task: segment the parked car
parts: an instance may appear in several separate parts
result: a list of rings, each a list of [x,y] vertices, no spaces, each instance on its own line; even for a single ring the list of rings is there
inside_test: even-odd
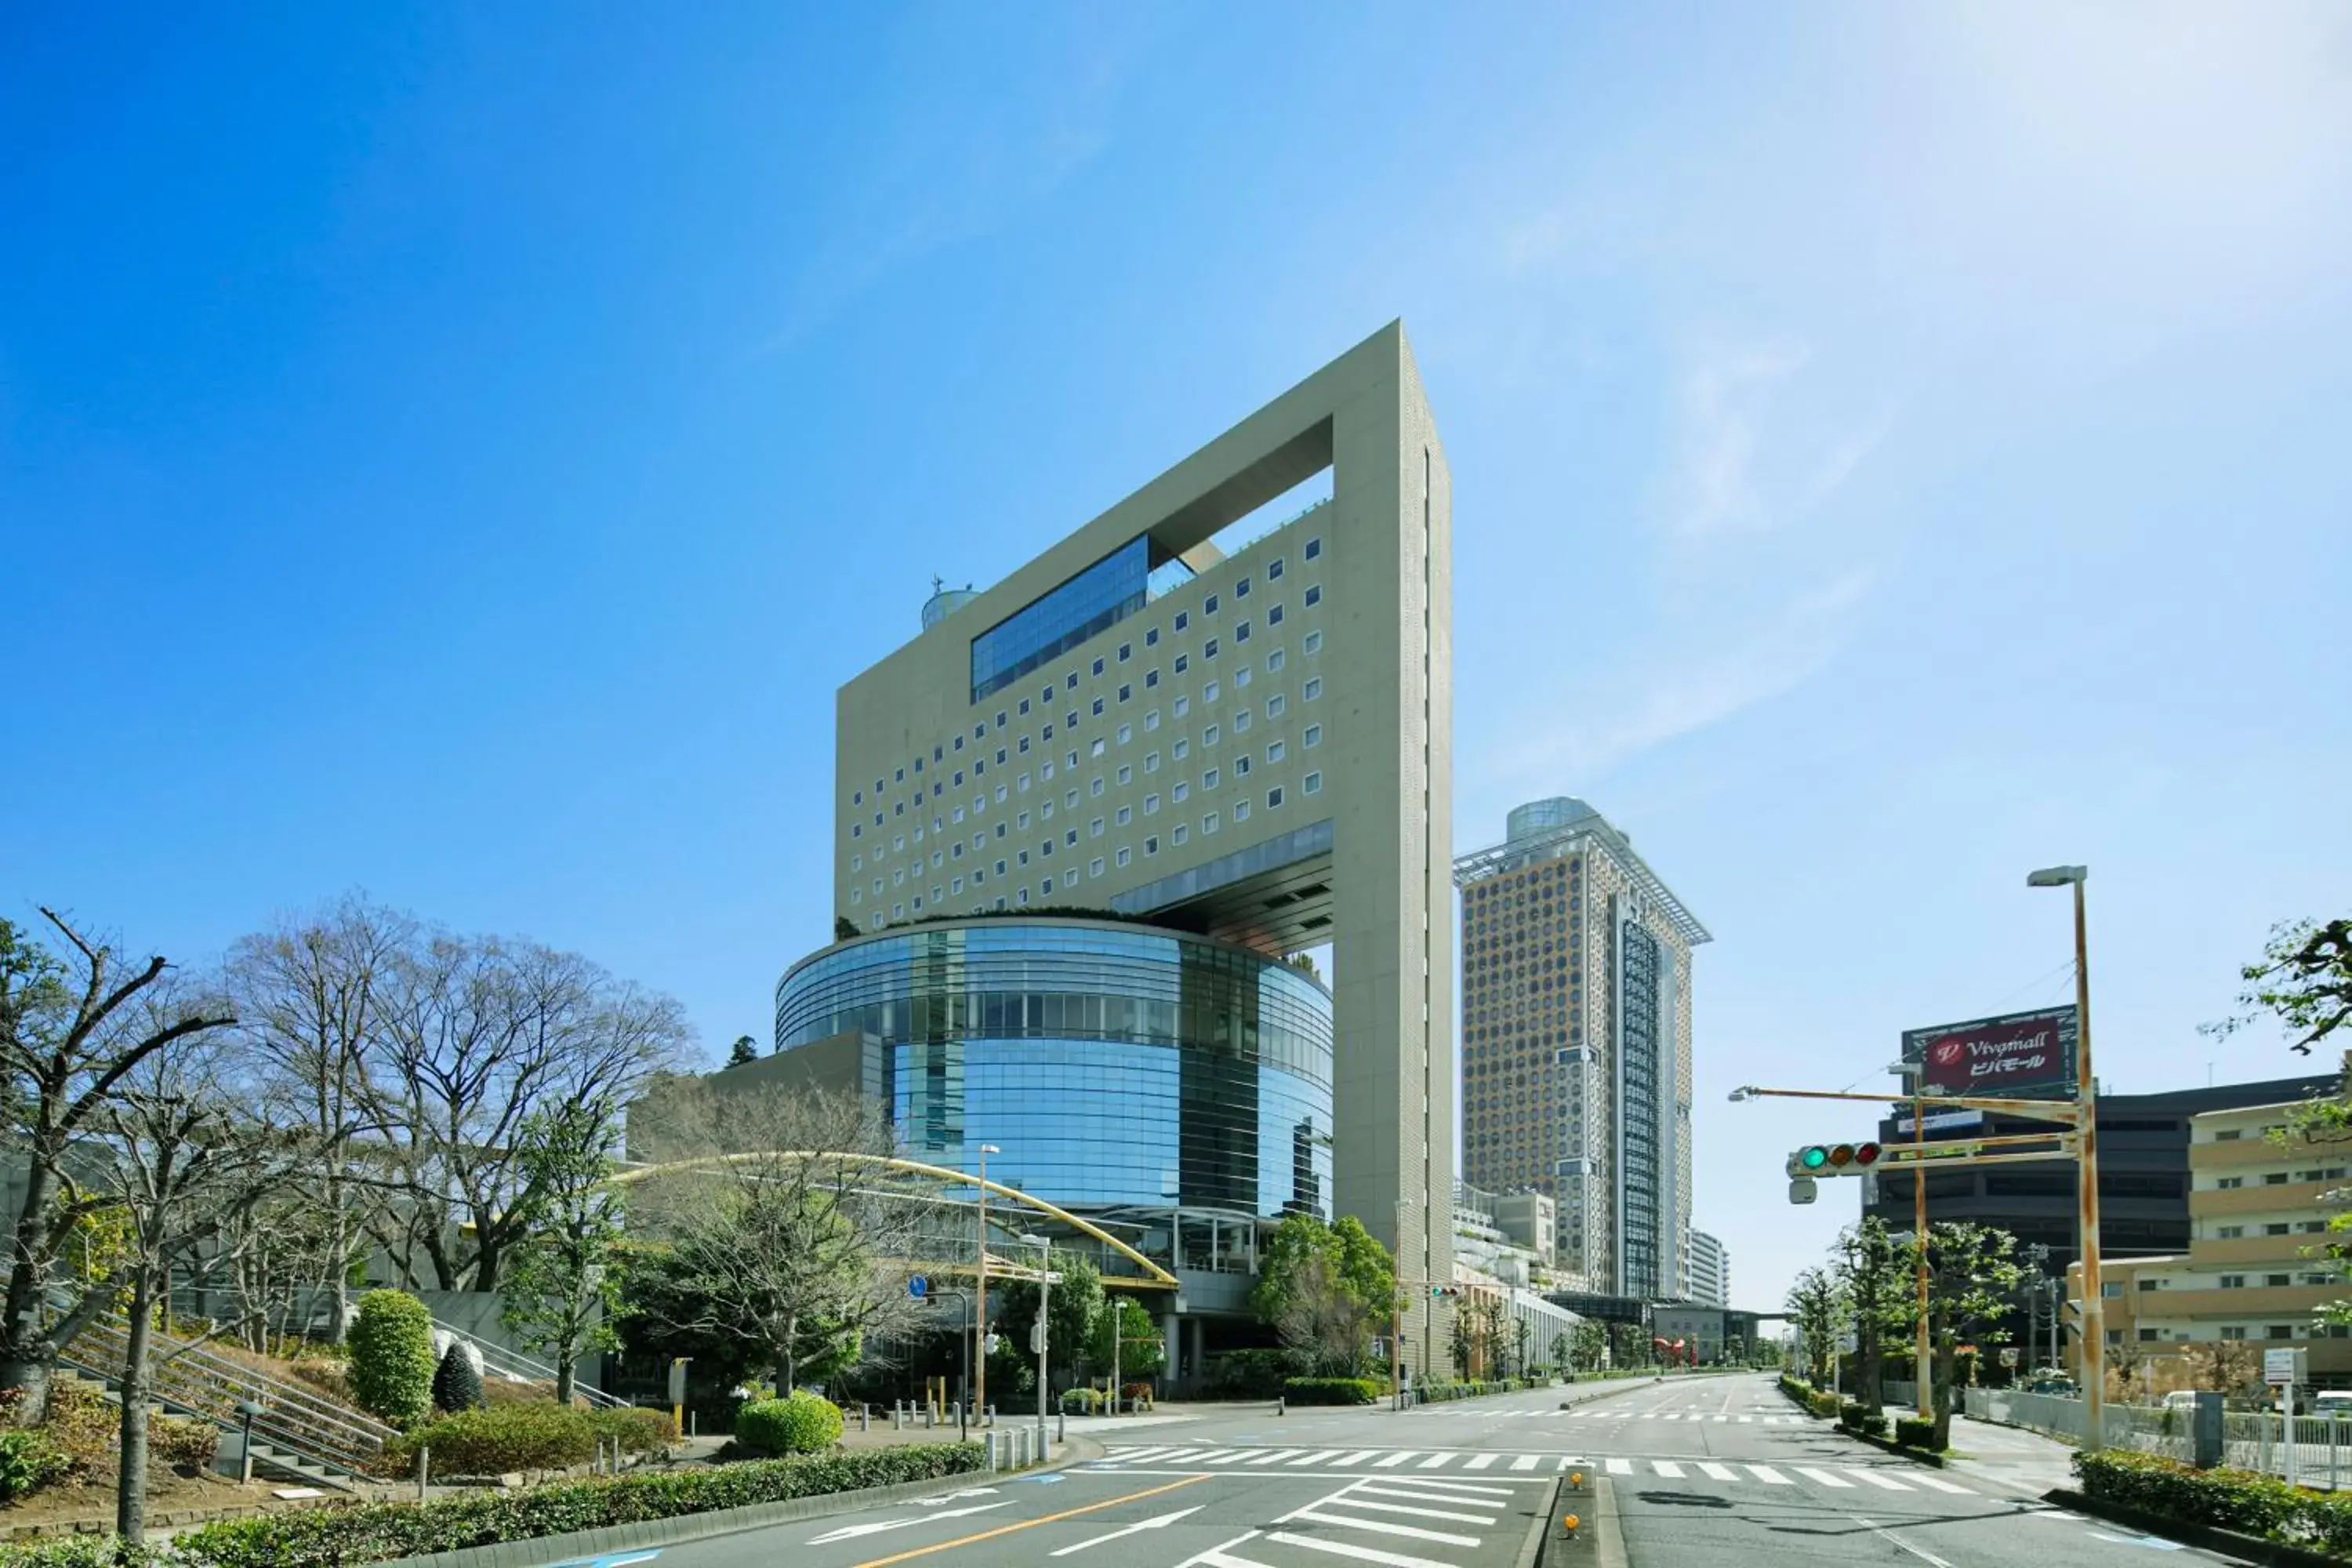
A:
[[[2161,1403],[2161,1407],[2167,1410],[2192,1410],[2196,1407],[2198,1394],[2193,1390],[2174,1390],[2164,1394]]]

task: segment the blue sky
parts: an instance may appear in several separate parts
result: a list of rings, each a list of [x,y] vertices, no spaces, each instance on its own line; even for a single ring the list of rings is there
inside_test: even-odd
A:
[[[2021,884],[2034,864],[2090,863],[2102,1077],[2129,1090],[2295,1071],[2269,1029],[2219,1047],[2200,1036],[2274,919],[2341,912],[2349,871],[2342,621],[2352,574],[2352,15],[2330,6],[1885,5],[1754,8],[1051,7],[282,7],[212,15],[16,6],[1,25],[0,500],[14,696],[0,781],[0,910],[55,902],[190,962],[270,919],[354,888],[461,927],[529,933],[683,996],[711,1047],[765,1026],[778,969],[826,937],[833,687],[912,634],[931,573],[987,583],[1393,316],[1407,321],[1455,479],[1458,846],[1487,843],[1518,799],[1580,793],[1619,822],[1715,931],[1698,963],[1698,1222],[1728,1240],[1738,1301],[1766,1306],[1852,1209],[1780,1201],[1780,1152],[1860,1124],[1798,1108],[1725,1105],[1737,1082],[1874,1083],[1902,1027],[2064,997],[2065,904]]]

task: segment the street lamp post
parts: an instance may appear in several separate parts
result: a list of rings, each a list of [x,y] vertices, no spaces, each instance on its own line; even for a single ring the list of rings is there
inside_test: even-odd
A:
[[[2076,1098],[2079,1120],[2078,1217],[2084,1293],[2083,1308],[2084,1449],[2096,1452],[2103,1445],[2105,1350],[2095,1102],[2096,1089],[2093,1068],[2084,894],[2088,868],[2074,864],[2035,870],[2027,879],[2030,888],[2072,887],[2073,896],[2077,1000]]]
[[[1039,1292],[1034,1334],[1038,1362],[1037,1431],[1038,1453],[1042,1456],[1046,1453],[1048,1390],[1048,1316],[1051,1277],[1049,1238],[1036,1235],[1023,1235],[1022,1243],[1039,1248],[1038,1287]]]
[[[971,1354],[974,1370],[969,1396],[972,1405],[984,1415],[985,1408],[987,1220],[986,1215],[987,1180],[986,1164],[988,1155],[1003,1152],[996,1144],[982,1143],[975,1148],[979,1157],[978,1222],[975,1297],[976,1323]]]

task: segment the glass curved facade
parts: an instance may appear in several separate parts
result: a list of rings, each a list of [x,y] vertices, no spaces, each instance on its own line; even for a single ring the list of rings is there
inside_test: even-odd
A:
[[[784,1051],[851,1032],[878,1043],[882,1094],[911,1157],[960,1169],[977,1169],[976,1144],[994,1143],[988,1175],[1069,1209],[1183,1206],[1267,1216],[1303,1208],[1328,1216],[1332,1003],[1312,976],[1249,950],[1180,933],[1108,922],[990,919],[934,925],[847,942],[795,965],[776,989],[775,1047]]]

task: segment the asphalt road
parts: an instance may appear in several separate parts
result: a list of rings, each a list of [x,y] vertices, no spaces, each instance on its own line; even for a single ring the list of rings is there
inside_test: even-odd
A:
[[[1046,1476],[981,1478],[952,1494],[626,1556],[662,1568],[876,1568],[918,1563],[949,1568],[1070,1563],[1071,1568],[1510,1568],[1562,1475],[1591,1474],[1606,1494],[1593,1512],[1615,1519],[1562,1560],[1591,1568],[1617,1568],[1613,1542],[1630,1568],[1820,1568],[1824,1563],[1907,1568],[2149,1568],[2149,1552],[2225,1561],[2047,1507],[2011,1479],[1966,1468],[1940,1472],[1870,1448],[1799,1414],[1763,1375],[1649,1382],[1571,1411],[1558,1408],[1570,1391],[1552,1390],[1410,1410],[1296,1411],[1278,1418],[1265,1406],[1129,1428],[1097,1426],[1105,1458]]]

